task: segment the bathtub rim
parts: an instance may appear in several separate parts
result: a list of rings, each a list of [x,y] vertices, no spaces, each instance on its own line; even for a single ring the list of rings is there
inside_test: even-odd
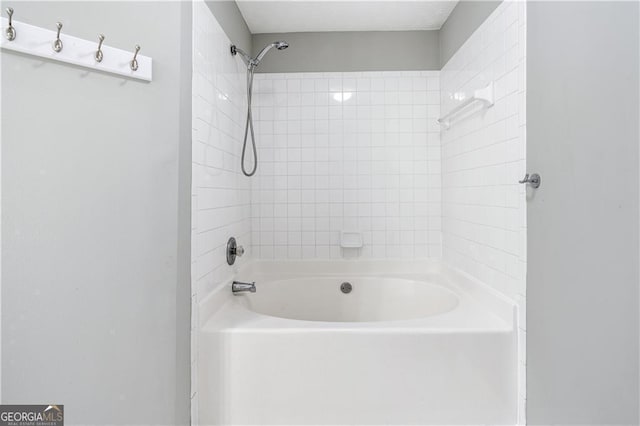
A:
[[[437,312],[433,313],[404,317],[399,313],[400,318],[393,318],[366,320],[343,321],[337,320],[298,318],[281,315],[275,315],[265,312],[267,309],[257,309],[251,305],[251,301],[257,294],[243,294],[236,298],[241,306],[250,311],[268,317],[274,317],[283,319],[316,322],[345,324],[349,323],[379,323],[417,320],[443,314],[456,309],[460,302],[461,295],[452,288],[430,280],[421,280],[396,275],[368,275],[362,273],[353,275],[341,274],[310,275],[290,277],[266,277],[261,280],[261,286],[266,292],[271,284],[278,284],[302,286],[306,284],[290,284],[293,282],[318,280],[323,281],[330,281],[332,286],[344,281],[352,282],[361,289],[370,284],[362,284],[366,281],[399,281],[391,286],[399,285],[422,286],[426,287],[427,291],[436,291],[430,296],[444,298],[444,303]],[[346,295],[341,295],[336,288],[335,295],[341,300]]]
[[[405,261],[401,260],[293,260],[279,261],[252,260],[241,267],[234,278],[220,285],[199,303],[197,323],[202,332],[220,331],[226,327],[236,332],[251,330],[295,330],[303,328],[309,331],[388,330],[400,331],[405,330],[424,330],[430,332],[455,332],[512,331],[516,329],[517,306],[516,302],[487,285],[462,272],[452,269],[438,260]],[[333,322],[301,320],[276,317],[258,313],[241,306],[236,299],[247,295],[233,296],[230,287],[233,279],[251,281],[263,276],[275,276],[279,279],[314,276],[347,278],[351,275],[389,277],[432,282],[429,278],[439,277],[443,280],[434,282],[459,296],[458,306],[451,311],[429,317],[406,320],[360,322]],[[469,316],[480,322],[480,327],[472,327]],[[453,319],[452,324],[446,324],[449,319]]]

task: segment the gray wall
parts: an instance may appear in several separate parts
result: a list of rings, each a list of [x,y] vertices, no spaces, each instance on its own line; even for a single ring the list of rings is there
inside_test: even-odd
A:
[[[64,23],[63,32],[92,40],[102,31],[109,45],[129,50],[138,42],[144,54],[154,57],[154,82],[143,83],[8,52],[2,53],[2,393],[3,403],[64,403],[68,424],[189,424],[189,261],[190,97],[190,41],[191,27],[190,5],[176,2],[8,2],[1,5],[15,7],[15,19],[50,28],[57,19]],[[177,36],[166,36],[170,28]]]
[[[254,56],[265,46],[275,40],[286,40],[291,46],[283,52],[268,54],[257,68],[257,72],[269,73],[290,72],[376,71],[413,70],[439,70],[439,50],[438,31],[398,31],[394,32],[326,32],[254,34],[252,43]]]
[[[180,85],[179,116],[178,157],[177,244],[176,251],[177,271],[175,293],[176,315],[175,319],[176,329],[176,341],[175,345],[176,361],[176,406],[175,418],[178,425],[190,423],[191,405],[191,291],[191,215],[192,142],[192,29],[193,21],[192,2],[180,2],[182,33],[180,39]]]
[[[459,48],[477,28],[495,9],[502,1],[462,1],[458,3],[441,29],[437,31],[321,32],[252,34],[234,0],[206,1],[209,7],[229,38],[242,49],[255,55],[266,45],[275,40],[283,39],[290,43],[289,49],[281,55],[268,55],[258,67],[256,72],[269,73],[292,72],[374,71],[415,70],[440,70]]]
[[[543,184],[528,203],[527,355],[527,412],[529,424],[638,424],[639,251],[638,247],[639,115],[639,6],[637,2],[529,2],[527,17],[527,171],[541,173]]]
[[[234,44],[246,52],[251,52],[252,48],[252,37],[248,27],[235,1],[236,0],[210,0],[205,2],[233,44]]]
[[[438,69],[441,69],[470,36],[486,19],[496,8],[502,2],[501,1],[460,1],[456,6],[439,32],[440,42],[439,48],[440,56]]]
[[[235,2],[230,0],[206,1],[209,7],[229,38],[242,49],[255,55],[266,45],[276,40],[284,39],[290,43],[289,49],[281,55],[268,55],[258,67],[256,72],[269,73],[292,72],[374,71],[415,70],[440,70],[457,50],[502,1],[462,1],[456,6],[446,22],[439,31],[321,32],[251,34],[249,29]]]

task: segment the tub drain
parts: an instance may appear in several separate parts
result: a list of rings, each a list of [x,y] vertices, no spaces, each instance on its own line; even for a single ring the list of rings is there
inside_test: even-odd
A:
[[[340,285],[340,289],[343,293],[347,294],[351,292],[353,287],[352,288],[352,284],[348,282],[344,282]]]

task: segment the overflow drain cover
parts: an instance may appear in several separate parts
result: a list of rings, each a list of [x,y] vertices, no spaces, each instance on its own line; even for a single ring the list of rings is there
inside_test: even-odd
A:
[[[351,292],[353,287],[352,288],[352,284],[348,282],[344,282],[340,285],[340,289],[343,293],[347,294]]]

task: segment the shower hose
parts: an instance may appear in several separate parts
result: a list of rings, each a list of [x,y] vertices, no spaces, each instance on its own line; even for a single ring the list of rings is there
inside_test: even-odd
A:
[[[252,90],[254,71],[254,66],[249,66],[247,72],[247,114],[241,160],[241,168],[244,175],[250,177],[254,175],[257,169],[258,160],[257,155],[257,151],[252,116]],[[253,165],[252,170],[248,173],[245,167],[245,159],[247,144],[247,140],[250,132],[251,138],[254,162]]]

